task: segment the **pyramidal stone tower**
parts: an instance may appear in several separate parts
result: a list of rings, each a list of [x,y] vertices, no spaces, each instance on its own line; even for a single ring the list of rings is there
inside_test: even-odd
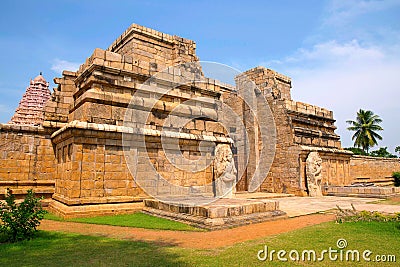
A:
[[[30,81],[30,84],[22,98],[19,105],[9,123],[10,124],[35,125],[40,125],[43,123],[44,119],[43,109],[51,94],[49,88],[49,84],[40,73],[36,78]]]

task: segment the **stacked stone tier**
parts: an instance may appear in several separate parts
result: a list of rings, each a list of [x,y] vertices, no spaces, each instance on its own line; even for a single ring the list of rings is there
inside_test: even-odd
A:
[[[334,132],[338,128],[334,125],[333,112],[326,109],[300,102],[285,100],[288,116],[290,117],[293,126],[295,143],[302,145],[309,145],[333,148],[341,148],[340,140],[340,136]]]

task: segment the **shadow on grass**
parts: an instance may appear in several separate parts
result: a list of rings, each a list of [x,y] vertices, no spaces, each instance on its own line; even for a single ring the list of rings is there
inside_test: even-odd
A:
[[[34,239],[17,243],[6,243],[0,244],[0,266],[188,266],[181,260],[179,255],[174,254],[170,248],[175,244],[162,244],[165,246],[160,246],[160,244],[140,241],[128,241],[99,237],[87,236],[72,234],[39,231]]]

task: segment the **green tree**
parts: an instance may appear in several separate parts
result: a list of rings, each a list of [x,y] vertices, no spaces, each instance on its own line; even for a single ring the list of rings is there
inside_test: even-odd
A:
[[[379,149],[371,152],[370,155],[376,157],[394,158],[397,158],[397,156],[392,154],[388,151],[387,152],[387,147],[380,147]]]
[[[400,187],[400,172],[393,172],[392,176],[394,179],[394,186],[399,187]]]
[[[400,146],[398,146],[395,148],[395,152],[400,154]]]
[[[382,137],[376,132],[384,129],[379,125],[382,121],[377,114],[376,116],[372,111],[360,109],[357,113],[356,121],[348,120],[347,123],[351,125],[347,129],[351,131],[355,131],[354,135],[352,136],[352,140],[354,140],[354,147],[361,147],[364,151],[368,153],[369,149],[375,145],[377,145],[377,139],[382,140]]]

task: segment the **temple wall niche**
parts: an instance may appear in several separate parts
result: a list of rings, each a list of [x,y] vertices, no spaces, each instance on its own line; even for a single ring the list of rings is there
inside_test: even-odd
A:
[[[351,183],[353,179],[350,174],[350,163],[351,153],[344,153],[339,151],[333,152],[321,151],[317,151],[322,159],[322,171],[321,169],[322,184],[321,182],[322,187],[327,186],[340,186],[352,184]],[[303,189],[305,189],[305,181],[306,177],[305,172],[305,162],[310,150],[303,150],[300,157],[301,166],[300,179]]]

